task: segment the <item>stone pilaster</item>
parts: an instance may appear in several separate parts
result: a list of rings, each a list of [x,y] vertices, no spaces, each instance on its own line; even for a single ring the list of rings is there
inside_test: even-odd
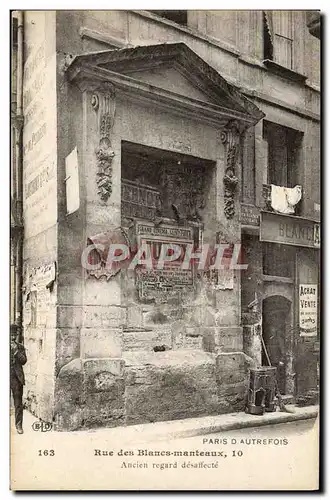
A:
[[[120,229],[121,177],[121,138],[113,133],[116,114],[115,87],[109,83],[83,79],[78,83],[82,94],[83,117],[82,158],[81,170],[83,178],[81,189],[84,206],[83,248],[99,241],[105,244],[105,251],[100,253],[100,272],[93,273],[84,267],[87,262],[82,262],[81,303],[70,308],[70,313],[75,317],[71,320],[80,330],[80,347],[76,349],[77,357],[62,367],[58,375],[56,390],[57,396],[55,414],[57,430],[72,430],[83,426],[118,425],[124,421],[124,363],[122,359],[123,326],[126,321],[126,310],[121,306],[120,272],[116,274],[107,269],[107,245],[111,243],[111,234],[115,237]]]

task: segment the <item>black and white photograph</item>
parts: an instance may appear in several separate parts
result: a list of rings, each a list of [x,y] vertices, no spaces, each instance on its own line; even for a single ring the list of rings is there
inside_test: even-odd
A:
[[[10,41],[10,316],[7,332],[10,367],[10,489],[14,491],[38,490],[189,491],[319,491],[319,437],[321,302],[321,60],[322,14],[321,10],[159,10],[96,10],[91,9],[15,10],[8,12]]]

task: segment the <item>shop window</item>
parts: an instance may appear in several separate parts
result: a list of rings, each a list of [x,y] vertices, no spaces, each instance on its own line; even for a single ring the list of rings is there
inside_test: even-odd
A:
[[[148,12],[151,12],[161,17],[165,18],[174,22],[178,24],[187,26],[187,11],[185,10],[151,10]]]
[[[295,249],[293,246],[271,243],[264,243],[263,252],[263,274],[265,275],[292,278],[294,277],[295,258]]]
[[[292,11],[263,11],[264,31],[264,60],[271,60],[284,67],[289,69],[293,69],[293,34]]]
[[[270,122],[264,121],[263,135],[268,147],[268,171],[267,180],[268,184],[273,184],[286,187],[293,187],[298,183],[297,174],[299,165],[302,142],[303,134],[295,130],[275,124]]]

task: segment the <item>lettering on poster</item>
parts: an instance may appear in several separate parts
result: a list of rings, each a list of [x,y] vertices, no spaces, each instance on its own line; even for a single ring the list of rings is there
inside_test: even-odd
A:
[[[309,337],[317,335],[317,323],[318,293],[318,288],[316,284],[299,284],[299,319],[300,335],[303,336]]]

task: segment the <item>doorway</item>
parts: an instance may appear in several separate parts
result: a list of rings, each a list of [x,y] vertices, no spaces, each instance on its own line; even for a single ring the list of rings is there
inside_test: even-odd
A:
[[[292,346],[290,341],[291,337],[290,333],[292,326],[291,302],[285,297],[278,295],[266,297],[263,301],[262,314],[263,338],[270,361],[272,366],[277,367],[277,381],[279,390],[281,394],[286,394],[288,387],[288,372],[291,368]],[[262,349],[262,366],[270,366],[264,349]]]

